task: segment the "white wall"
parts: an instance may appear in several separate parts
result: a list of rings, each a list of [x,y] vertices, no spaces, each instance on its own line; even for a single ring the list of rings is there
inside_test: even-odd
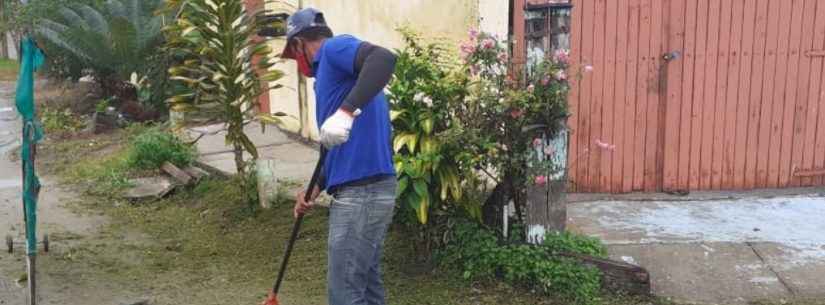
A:
[[[400,26],[406,25],[430,38],[440,38],[457,47],[466,37],[469,29],[481,27],[481,30],[494,33],[503,38],[508,34],[509,0],[401,0],[397,1],[385,0],[304,0],[304,6],[317,8],[324,13],[328,23],[336,34],[352,34],[364,40],[392,49],[403,48],[402,36],[395,30]],[[274,112],[284,112],[296,118],[300,117],[298,103],[298,79],[294,62],[288,61],[276,67],[288,73],[286,77],[279,82],[286,88],[270,91],[270,109]],[[311,138],[317,139],[317,128],[315,124],[314,94],[311,79],[308,83],[309,109],[309,117],[304,134],[308,134]],[[291,13],[298,4],[298,0],[289,0],[287,5],[276,3],[267,4],[267,9]],[[281,39],[273,42],[273,47],[279,54],[285,42]],[[288,123],[287,128],[297,133],[300,125],[298,121]]]

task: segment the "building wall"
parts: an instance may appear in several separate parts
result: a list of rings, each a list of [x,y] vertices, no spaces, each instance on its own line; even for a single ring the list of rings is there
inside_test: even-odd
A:
[[[401,26],[409,26],[430,38],[443,38],[446,42],[457,46],[466,36],[469,29],[481,26],[482,30],[493,32],[505,37],[508,30],[509,0],[411,0],[397,1],[375,0],[348,1],[334,0],[304,0],[302,6],[316,8],[324,12],[327,21],[336,34],[352,34],[364,40],[392,49],[403,48],[402,36],[395,30]],[[298,96],[298,80],[295,63],[291,61],[286,61],[276,67],[287,72],[287,76],[280,82],[285,88],[270,91],[270,108],[272,112],[283,112],[293,118],[285,119],[285,127],[313,139],[317,139],[317,128],[315,124],[314,95],[312,91],[312,80],[308,81],[308,115],[302,125]],[[269,3],[266,8],[274,11],[292,13],[298,5],[298,0],[290,0],[285,3]],[[280,52],[285,44],[284,39],[276,39],[272,44],[276,52]]]
[[[592,66],[575,84],[570,96],[571,156],[581,156],[571,167],[570,177],[577,192],[681,191],[804,187],[825,185],[825,105],[822,88],[825,59],[825,21],[817,16],[825,15],[824,0],[790,1],[756,1],[643,0],[635,1],[574,0],[572,21],[572,58],[578,64]],[[615,151],[600,150],[598,141],[615,144]]]

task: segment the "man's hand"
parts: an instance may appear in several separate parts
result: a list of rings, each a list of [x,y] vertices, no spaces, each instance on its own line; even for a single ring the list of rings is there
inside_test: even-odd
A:
[[[316,200],[320,193],[320,188],[316,185],[313,190],[312,196],[311,196],[309,202],[305,201],[305,197],[306,193],[305,191],[301,191],[297,193],[296,198],[296,203],[294,207],[294,217],[296,218],[300,215],[304,214],[311,210],[314,204],[315,198]]]
[[[345,143],[349,138],[350,132],[354,121],[355,115],[344,110],[340,109],[325,121],[321,127],[320,132],[320,141],[325,147],[330,148]]]

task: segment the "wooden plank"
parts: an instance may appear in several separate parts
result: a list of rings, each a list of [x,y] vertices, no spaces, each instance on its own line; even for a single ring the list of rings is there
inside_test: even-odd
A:
[[[682,85],[682,74],[684,61],[680,58],[670,60],[667,64],[667,78],[664,128],[664,170],[663,190],[674,190],[678,189],[677,177],[678,173],[679,143],[679,136],[682,96],[681,97]],[[684,48],[685,26],[685,14],[684,1],[669,1],[668,25],[669,33],[667,33],[668,41],[668,52],[675,51],[679,51]]]
[[[768,21],[769,14],[768,5],[771,0],[759,0],[757,4],[756,35],[756,40],[753,55],[752,82],[751,89],[752,93],[749,99],[747,136],[745,170],[745,182],[744,187],[747,189],[753,189],[756,185],[757,158],[758,156],[758,136],[759,117],[761,105],[760,103],[763,92],[763,80],[766,73],[765,65],[767,43]]]
[[[773,89],[778,71],[776,65],[777,61],[776,56],[779,40],[779,26],[781,10],[781,2],[773,1],[769,1],[767,11],[768,13],[766,43],[763,66],[765,68],[764,73],[762,89],[759,100],[759,111],[756,117],[757,121],[756,125],[757,129],[754,158],[755,164],[754,188],[765,188],[767,183],[768,161],[770,149],[770,131],[772,127],[772,122],[771,118],[773,114]]]
[[[586,192],[591,190],[589,167],[589,159],[591,148],[591,144],[589,140],[589,135],[592,122],[594,118],[590,112],[593,97],[594,83],[594,73],[585,71],[581,80],[581,93],[579,103],[579,112],[578,121],[579,129],[576,136],[580,153],[575,165],[578,179],[576,182],[577,191]],[[595,53],[595,29],[598,22],[595,16],[595,0],[584,0],[582,4],[582,64],[590,66],[594,64]]]
[[[604,56],[605,70],[602,87],[603,93],[600,103],[602,117],[599,136],[597,139],[607,143],[615,144],[615,140],[613,137],[614,129],[613,120],[615,113],[615,106],[617,102],[616,91],[618,87],[616,74],[618,62],[617,52],[618,40],[617,22],[619,9],[617,0],[606,1],[605,46],[605,52]],[[601,150],[598,154],[599,164],[599,186],[601,192],[613,192],[613,187],[611,184],[611,161],[615,152]]]
[[[581,88],[579,79],[570,77],[569,82],[571,87],[568,93],[568,109],[571,115],[568,119],[569,132],[568,159],[568,181],[569,179],[568,190],[571,192],[577,192],[575,182],[578,178],[574,166],[574,160],[578,153],[577,140],[576,136],[578,129],[578,111]],[[579,67],[582,63],[581,56],[582,27],[581,10],[580,6],[574,6],[571,10],[570,47],[571,47],[569,59],[571,68],[568,69],[567,74],[574,75],[578,72],[575,67]]]
[[[632,295],[645,296],[651,295],[651,287],[650,276],[647,270],[641,267],[623,262],[595,257],[576,253],[563,252],[556,255],[558,255],[575,259],[584,264],[601,270],[603,287],[607,291],[614,291],[627,293]]]
[[[640,0],[639,16],[640,20],[639,33],[639,51],[638,58],[639,58],[636,88],[637,95],[636,100],[636,114],[634,125],[634,137],[635,141],[634,148],[634,172],[633,187],[634,191],[641,191],[645,190],[647,173],[646,171],[648,162],[646,151],[648,149],[646,145],[647,125],[649,112],[648,101],[651,91],[656,80],[656,74],[651,56],[652,45],[651,40],[651,27],[652,9],[650,0]]]
[[[789,30],[790,42],[788,69],[785,86],[786,91],[783,106],[783,112],[781,132],[779,137],[781,138],[780,144],[778,186],[783,188],[791,186],[791,176],[793,143],[794,135],[793,129],[797,99],[797,86],[800,78],[801,66],[803,62],[801,58],[802,44],[804,40],[803,35],[805,0],[794,0],[791,18],[792,23]]]
[[[594,88],[590,111],[591,123],[589,128],[588,141],[591,148],[591,154],[588,155],[589,184],[589,188],[595,192],[602,192],[600,180],[602,174],[601,167],[601,157],[603,153],[592,143],[601,138],[601,131],[604,118],[602,113],[605,100],[605,90],[607,74],[606,53],[606,43],[607,21],[606,0],[596,0],[594,22],[596,23],[594,51],[594,63],[593,80]]]
[[[639,93],[637,78],[639,71],[642,67],[639,60],[640,48],[639,42],[640,6],[640,0],[630,0],[628,4],[629,11],[628,42],[628,50],[626,76],[627,80],[626,103],[626,118],[623,119],[624,125],[624,137],[623,142],[625,146],[622,151],[622,172],[623,176],[621,192],[626,193],[634,191],[634,187],[636,179],[636,168],[634,162],[638,154],[639,148],[635,146],[636,142],[634,126],[637,120],[636,114],[639,101]]]
[[[683,190],[689,189],[689,182],[690,178],[689,167],[692,157],[690,153],[691,145],[691,124],[693,123],[692,112],[693,105],[696,100],[693,96],[693,89],[694,79],[697,32],[697,20],[701,18],[697,16],[697,1],[687,1],[686,5],[684,46],[682,52],[681,62],[683,67],[682,83],[678,85],[682,87],[682,96],[679,110],[681,119],[678,131],[678,138],[679,146],[678,155],[677,184],[676,189]]]
[[[688,169],[689,182],[688,189],[700,189],[701,174],[700,170],[702,164],[701,151],[703,139],[702,135],[704,113],[706,106],[709,102],[704,98],[706,70],[707,66],[707,36],[709,22],[707,18],[709,7],[709,0],[697,0],[697,15],[696,42],[695,63],[696,71],[693,82],[691,95],[694,101],[691,110],[691,121],[696,122],[690,125],[691,142],[689,151],[690,159]]]
[[[666,52],[667,44],[665,27],[668,11],[663,1],[651,0],[651,54],[650,59],[652,67],[651,71],[655,76],[649,90],[645,141],[646,155],[646,180],[645,191],[658,191],[662,189],[663,183],[663,163],[664,149],[663,144],[664,130],[662,121],[664,116],[664,104],[666,100],[666,94],[667,70],[661,56]]]
[[[799,81],[796,87],[796,94],[793,125],[793,142],[791,152],[791,168],[802,166],[803,161],[805,121],[807,117],[808,97],[808,92],[811,85],[810,81],[813,73],[813,59],[808,57],[800,57],[799,62]],[[818,18],[816,12],[820,6],[818,0],[806,0],[804,6],[802,34],[802,42],[800,52],[813,48],[815,41],[815,33],[814,29]],[[790,185],[794,187],[802,186],[802,179],[792,179]]]
[[[613,86],[615,87],[614,96],[613,111],[608,112],[613,116],[610,138],[612,142],[617,146],[617,150],[609,154],[610,156],[609,162],[610,174],[608,178],[610,187],[610,192],[617,193],[622,192],[624,175],[623,168],[623,159],[630,145],[625,142],[624,129],[626,118],[625,114],[629,106],[629,100],[627,96],[627,82],[628,56],[629,22],[629,0],[616,0],[617,15],[616,24],[616,57],[614,77],[615,81]]]
[[[716,94],[714,100],[714,121],[711,174],[711,188],[716,189],[721,189],[723,172],[724,150],[724,130],[726,111],[728,102],[726,99],[728,85],[728,80],[727,76],[730,72],[728,68],[728,60],[729,56],[726,56],[731,46],[731,19],[733,15],[732,9],[733,1],[721,1],[720,15],[718,28],[719,36],[719,47],[713,55],[717,59],[716,80],[717,78]]]
[[[725,115],[724,135],[725,141],[723,171],[722,188],[726,189],[730,189],[734,188],[734,179],[736,128],[736,124],[738,92],[742,59],[742,39],[744,16],[744,2],[749,0],[734,0],[733,5],[731,21],[731,44],[728,51],[728,72],[727,76],[728,80],[725,101],[726,106]]]
[[[715,101],[717,80],[716,76],[717,64],[717,58],[716,54],[719,48],[719,25],[721,2],[712,0],[708,2],[707,27],[707,44],[705,48],[704,76],[703,103],[701,123],[702,127],[700,138],[702,138],[700,152],[700,170],[699,175],[700,179],[699,186],[702,189],[712,189],[711,182],[712,173],[714,122],[716,107],[718,103]]]
[[[176,166],[169,162],[164,162],[161,167],[163,171],[171,176],[179,183],[183,185],[187,185],[191,182],[193,178],[187,173]]]
[[[791,45],[792,28],[791,23],[793,15],[793,1],[782,1],[779,10],[779,19],[777,29],[778,48],[775,54],[776,60],[775,68],[776,72],[774,90],[770,99],[771,111],[770,125],[766,133],[768,138],[766,142],[768,153],[765,161],[766,165],[765,181],[763,183],[764,187],[775,188],[779,187],[780,163],[781,158],[780,153],[783,140],[781,137],[782,127],[782,121],[786,107],[784,98],[788,94],[784,83],[787,81],[790,62],[789,46]]]
[[[756,7],[751,0],[745,0],[743,27],[742,51],[740,60],[741,62],[741,77],[738,91],[737,106],[735,146],[734,153],[735,153],[734,179],[734,188],[741,189],[745,187],[745,180],[746,154],[748,113],[749,101],[752,92],[751,88],[752,78],[752,69],[754,62],[753,52],[755,44],[754,36],[756,35]]]
[[[801,168],[814,168],[815,158],[816,129],[818,124],[817,117],[821,102],[822,79],[823,65],[825,61],[822,57],[816,57],[812,59],[812,72],[808,94],[808,106],[807,104],[803,141],[803,155],[802,164],[797,167]],[[814,30],[814,48],[821,48],[825,47],[825,4],[818,2],[816,12],[816,18]],[[810,177],[803,177],[801,181],[803,186],[810,186],[815,185],[816,180]]]

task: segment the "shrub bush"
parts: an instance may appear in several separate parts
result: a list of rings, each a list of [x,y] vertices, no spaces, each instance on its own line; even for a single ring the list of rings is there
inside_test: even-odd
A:
[[[131,140],[128,155],[128,163],[130,167],[140,169],[157,169],[165,162],[169,162],[179,167],[189,166],[195,160],[196,150],[191,146],[183,142],[174,135],[155,128],[152,128],[136,136]]]
[[[558,295],[580,304],[597,304],[601,286],[600,271],[591,267],[587,267],[572,259],[553,254],[562,252],[584,254],[602,257],[606,256],[606,249],[598,240],[569,233],[549,235],[542,245],[533,245],[505,242],[498,239],[494,233],[473,222],[463,221],[456,224],[451,232],[447,246],[437,256],[440,265],[449,268],[458,268],[465,279],[474,280],[501,278],[511,284],[529,287],[549,294]]]

